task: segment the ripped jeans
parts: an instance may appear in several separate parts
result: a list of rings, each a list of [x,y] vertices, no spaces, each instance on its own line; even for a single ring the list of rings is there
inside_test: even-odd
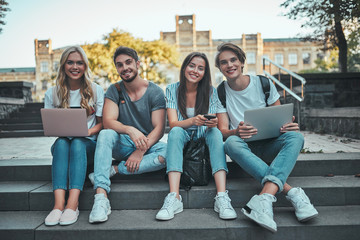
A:
[[[127,167],[124,165],[127,159],[136,149],[135,145],[128,135],[124,134],[120,134],[111,129],[104,129],[98,134],[94,163],[94,189],[99,187],[105,189],[109,194],[110,190],[110,186],[111,182],[109,178],[110,169],[112,164],[112,159],[114,158],[121,161],[118,166],[118,170],[120,174],[130,175],[133,174],[138,174],[155,171],[165,168],[165,162],[161,163],[158,158],[160,156],[166,158],[166,143],[158,142],[151,147],[145,154],[139,165],[139,170],[133,173],[127,171]]]

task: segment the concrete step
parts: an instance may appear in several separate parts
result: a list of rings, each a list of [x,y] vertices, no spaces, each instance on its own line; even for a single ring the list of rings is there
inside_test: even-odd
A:
[[[333,177],[290,177],[287,182],[292,186],[298,186],[303,188],[315,206],[360,205],[360,179],[353,176],[337,176]],[[163,201],[169,190],[168,183],[164,180],[156,180],[124,180],[112,182],[110,197],[112,209],[117,210],[128,209],[132,210],[139,209],[157,209],[161,208]],[[51,182],[45,181],[5,181],[0,183],[0,210],[23,210],[38,211],[51,209],[53,206],[53,195]],[[227,188],[234,207],[241,207],[245,205],[252,196],[260,192],[261,188],[260,184],[251,178],[245,178],[241,179],[228,179],[227,184]],[[190,191],[181,190],[180,194],[183,196],[184,208],[212,208],[216,191],[215,182],[211,181],[208,186],[200,186],[192,187]],[[80,198],[79,210],[89,210],[93,207],[94,191],[91,183],[86,182]],[[273,206],[284,207],[291,206],[282,194],[278,194],[278,200]]]
[[[326,153],[304,154],[300,154],[294,169],[290,175],[294,177],[299,176],[314,176],[337,175],[354,175],[359,173],[360,165],[360,152],[358,153]],[[51,181],[51,159],[2,159],[0,162],[0,181]],[[153,179],[163,179],[165,174],[164,170],[146,174],[129,176],[117,175],[113,178],[114,180]],[[235,178],[247,178],[250,176],[242,170],[235,162],[228,162],[229,173],[227,177],[230,179]]]
[[[37,117],[41,117],[40,110],[35,110],[37,111],[32,110],[34,111],[23,111],[15,112],[11,113],[10,118],[10,119],[15,118],[28,118]]]
[[[44,220],[49,211],[34,211],[0,212],[0,234],[2,240],[33,239],[39,240],[58,239],[94,240],[103,239],[140,239],[144,240],[151,239],[195,240],[224,239],[237,239],[259,240],[288,239],[307,240],[311,239],[322,240],[358,239],[360,234],[360,206],[333,206],[331,207],[318,207],[319,213],[318,217],[306,223],[299,223],[294,216],[292,208],[275,208],[274,219],[277,223],[278,232],[273,234],[254,223],[245,217],[237,207],[238,219],[227,221],[219,219],[217,214],[211,209],[186,209],[181,213],[177,214],[173,220],[163,222],[155,220],[155,216],[158,210],[113,210],[107,222],[99,224],[88,224],[89,211],[81,211],[78,221],[74,225],[48,227],[44,225]]]
[[[4,138],[25,137],[33,137],[44,136],[44,131],[41,129],[37,129],[33,130],[21,130],[5,131],[1,131],[0,134],[0,138]]]
[[[4,124],[0,125],[0,130],[3,131],[23,130],[42,130],[43,128],[43,127],[42,123],[19,123],[15,124]]]
[[[39,114],[38,116],[28,117],[15,118],[5,119],[0,119],[0,124],[6,124],[23,123],[41,123],[41,117]]]

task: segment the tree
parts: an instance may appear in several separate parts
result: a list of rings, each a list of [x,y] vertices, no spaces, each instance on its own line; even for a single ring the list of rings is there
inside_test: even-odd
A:
[[[0,33],[2,32],[2,28],[1,25],[5,25],[6,23],[1,19],[4,19],[6,14],[6,12],[10,11],[10,8],[6,7],[8,4],[6,0],[0,0]]]
[[[289,9],[288,12],[284,14],[291,19],[305,19],[305,23],[301,27],[309,27],[315,30],[310,36],[306,36],[306,40],[322,40],[326,49],[332,49],[337,46],[339,53],[339,66],[341,72],[347,72],[347,64],[348,44],[345,33],[351,30],[354,25],[358,25],[360,18],[360,0],[287,0],[279,6]]]
[[[139,38],[135,38],[129,33],[113,29],[113,31],[103,37],[103,43],[86,44],[82,46],[86,52],[89,59],[89,65],[94,74],[112,82],[120,81],[120,78],[113,63],[113,59],[112,56],[118,46],[126,46],[135,49],[138,53],[141,62],[140,69],[140,76],[145,79],[150,80],[158,84],[167,82],[159,68],[160,64],[178,67],[179,65],[178,58],[179,60],[179,54],[174,46],[168,44],[160,40],[152,41],[144,41]]]

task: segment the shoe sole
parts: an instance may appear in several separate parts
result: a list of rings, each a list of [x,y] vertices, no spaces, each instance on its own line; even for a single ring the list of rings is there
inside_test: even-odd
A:
[[[226,217],[219,214],[219,217],[224,220],[232,220],[237,218],[237,215],[230,217]],[[214,211],[218,213],[220,212],[218,208],[216,207],[214,207]]]
[[[277,229],[274,229],[270,227],[255,220],[251,215],[252,214],[248,214],[246,210],[243,207],[241,210],[244,215],[259,225],[264,228],[272,232],[272,233],[276,233],[277,231]]]
[[[302,222],[306,222],[318,216],[318,213],[317,213],[313,215],[305,218],[303,219],[298,219],[298,221],[304,223]]]
[[[76,221],[77,223],[78,218],[77,216],[76,220],[71,221],[67,222],[60,222],[60,226],[61,224],[62,226],[74,224]]]
[[[168,218],[164,218],[158,217],[156,215],[156,219],[159,220],[164,221],[173,219],[175,217],[175,213],[176,214],[183,212],[183,208],[181,208],[179,209],[174,212],[174,216]]]
[[[45,222],[45,225],[48,226],[54,226],[59,224],[59,222],[55,222],[49,223],[50,222]]]
[[[111,210],[110,208],[105,218],[103,219],[91,220],[89,216],[89,223],[95,223],[104,222],[108,220],[108,216],[111,214]]]

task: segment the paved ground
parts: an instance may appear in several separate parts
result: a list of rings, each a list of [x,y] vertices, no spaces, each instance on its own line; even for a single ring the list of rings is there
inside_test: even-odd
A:
[[[41,158],[51,158],[50,148],[56,138],[54,137],[30,137],[26,138],[0,138],[0,159],[18,159]],[[305,138],[305,142],[304,151],[311,152],[322,152],[326,153],[347,152],[360,152],[360,140],[334,136],[335,135],[326,135],[328,134],[321,135],[308,132],[303,132]],[[165,143],[167,140],[167,134],[162,139]]]

